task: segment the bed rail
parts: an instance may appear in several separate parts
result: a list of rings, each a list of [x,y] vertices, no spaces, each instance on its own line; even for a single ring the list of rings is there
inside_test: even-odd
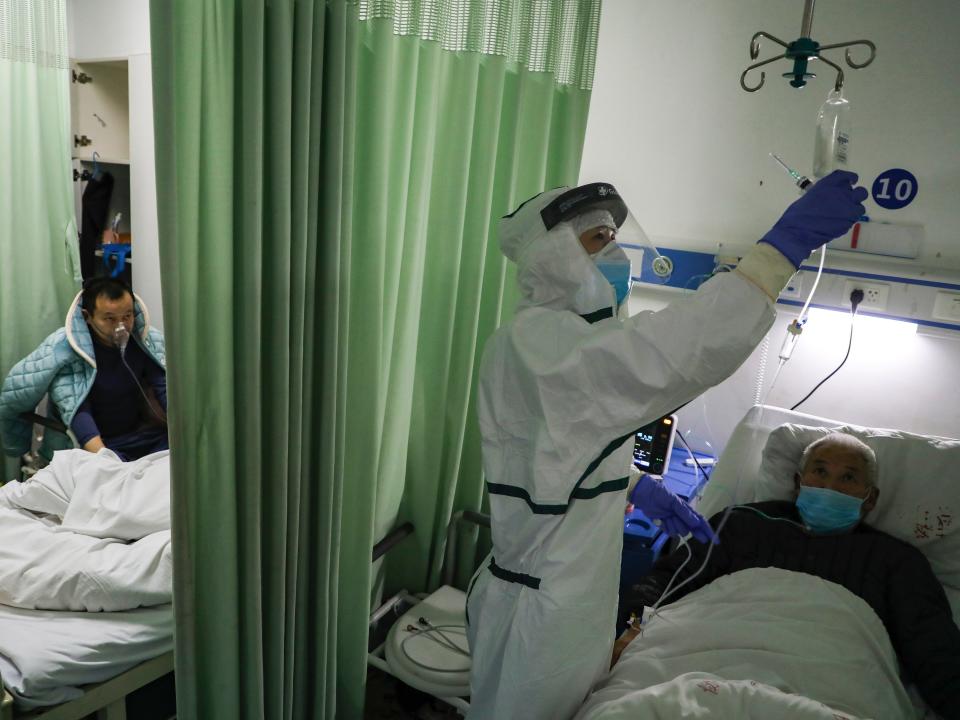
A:
[[[125,698],[130,693],[165,675],[174,670],[174,655],[172,651],[146,661],[115,677],[102,683],[86,686],[84,695],[76,699],[57,706],[19,713],[12,713],[12,703],[9,717],[0,710],[0,720],[80,720],[92,713],[96,713],[97,720],[126,720]],[[6,699],[0,708],[6,708]],[[5,699],[10,696],[4,692]]]
[[[0,682],[0,720],[13,720],[13,699]]]

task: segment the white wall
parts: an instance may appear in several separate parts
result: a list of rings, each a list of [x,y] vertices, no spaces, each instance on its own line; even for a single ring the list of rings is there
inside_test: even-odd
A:
[[[71,57],[77,59],[124,59],[132,55],[150,53],[149,16],[149,0],[66,0],[68,31],[68,39]]]
[[[148,306],[152,325],[163,331],[163,316],[159,251],[159,235],[157,211],[152,92],[152,75],[151,56],[148,52],[129,56],[130,91],[130,159],[137,181],[131,183],[131,210],[136,259],[133,266],[133,284],[136,291]]]
[[[842,369],[797,409],[802,412],[870,427],[883,427],[960,439],[960,384],[956,383],[960,364],[960,333],[920,328],[916,334],[891,339],[857,323],[850,355]],[[759,397],[768,405],[792,407],[841,363],[849,343],[849,314],[831,313],[832,318],[813,317],[807,325],[791,357],[777,376],[778,357],[788,324],[796,317],[799,309],[777,305],[778,317],[767,337],[766,363],[763,359],[764,349],[762,343],[731,378],[703,394],[679,412],[679,428],[695,449],[719,455],[735,425]],[[645,310],[659,310],[678,295],[678,291],[655,290],[636,284],[630,299],[630,314]]]
[[[689,250],[745,252],[797,195],[789,180],[766,154],[774,150],[809,175],[811,168],[816,113],[833,82],[833,74],[823,74],[802,90],[791,89],[779,74],[790,69],[785,59],[768,68],[765,87],[753,94],[741,90],[738,77],[749,63],[748,44],[754,32],[762,29],[788,42],[798,37],[803,4],[797,0],[604,0],[596,74],[580,181],[606,179],[616,184],[657,245]],[[853,164],[867,185],[884,169],[904,166],[916,175],[921,189],[914,203],[899,211],[882,210],[868,200],[868,211],[873,218],[925,224],[927,240],[919,263],[894,262],[885,268],[888,275],[933,276],[960,283],[960,245],[958,241],[960,184],[960,99],[953,70],[960,64],[960,50],[948,29],[960,29],[960,4],[952,0],[925,0],[921,3],[823,0],[817,2],[812,35],[823,44],[866,37],[878,45],[877,59],[867,69],[847,70],[845,90],[854,110]],[[960,438],[960,390],[956,381],[960,360],[960,332],[924,330],[904,341],[872,340],[859,332],[846,366],[799,409],[805,412],[863,424]],[[797,310],[778,305],[779,318],[770,335],[769,360],[761,391],[771,405],[791,406],[839,363],[848,345],[845,330],[830,332],[812,323],[768,396],[785,327]],[[734,424],[754,402],[760,349],[732,377],[681,411],[681,428],[698,449],[721,451]],[[641,285],[631,296],[631,311],[658,309],[676,295]],[[775,45],[763,41],[759,60],[775,54]],[[882,273],[885,267],[864,259],[862,269]]]
[[[803,4],[798,0],[604,0],[595,79],[581,175],[584,182],[601,178],[616,184],[654,240],[675,239],[666,245],[712,251],[718,241],[744,246],[762,234],[796,195],[789,179],[767,155],[772,150],[809,175],[811,171],[816,113],[833,82],[833,70],[815,62],[822,74],[802,90],[792,89],[780,75],[792,66],[784,59],[767,67],[765,87],[751,94],[739,88],[740,73],[751,63],[747,49],[752,33],[762,29],[788,42],[798,37]],[[847,68],[845,90],[854,111],[852,166],[869,183],[884,169],[902,166],[917,175],[920,190],[914,203],[899,211],[882,210],[869,200],[867,210],[873,218],[922,223],[927,227],[923,261],[960,270],[957,203],[960,192],[960,99],[954,70],[960,65],[960,49],[955,36],[960,27],[960,4],[953,0],[878,2],[872,0],[823,0],[816,4],[812,35],[823,44],[867,37],[878,45],[876,61],[862,71]],[[759,60],[774,55],[778,46],[762,40]],[[825,54],[842,63],[842,54],[832,51]]]
[[[134,290],[145,300],[150,312],[151,324],[163,331],[163,317],[159,260],[159,236],[157,220],[149,18],[149,0],[67,0],[68,37],[71,58],[81,60],[123,59],[128,60],[131,182],[130,191],[132,233],[134,250],[133,269]]]

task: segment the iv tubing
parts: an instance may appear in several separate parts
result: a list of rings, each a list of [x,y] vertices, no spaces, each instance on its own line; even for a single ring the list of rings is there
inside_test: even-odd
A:
[[[711,544],[703,563],[692,575],[675,587],[673,587],[674,582],[687,563],[692,557],[692,552],[687,548],[690,554],[677,570],[658,600],[651,609],[651,616],[655,615],[659,607],[668,596],[697,577],[705,567],[713,550],[713,544]],[[803,319],[815,293],[821,277],[826,255],[825,245],[820,247],[820,261],[814,283],[798,317],[798,321]],[[764,397],[764,402],[777,381],[781,370],[787,359],[781,356],[774,378]],[[730,513],[735,506],[729,506],[725,511],[716,531],[719,539]],[[733,494],[735,500],[740,484],[740,477],[738,476],[737,483]],[[799,337],[794,336],[794,345]]]
[[[822,274],[826,253],[826,247],[824,246],[819,247],[820,253],[820,260],[813,286],[800,312],[799,318],[804,317],[813,297],[815,293]]]

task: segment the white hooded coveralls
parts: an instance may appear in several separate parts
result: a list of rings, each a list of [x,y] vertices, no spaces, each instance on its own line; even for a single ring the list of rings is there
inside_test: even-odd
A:
[[[659,312],[644,312],[622,321],[613,316],[614,294],[566,221],[545,232],[538,212],[566,187],[541,194],[501,221],[500,238],[504,255],[518,263],[518,279],[523,297],[515,318],[492,334],[485,349],[480,372],[478,407],[484,466],[492,518],[492,554],[474,576],[468,595],[468,635],[472,652],[470,719],[562,720],[574,715],[596,680],[608,669],[614,637],[625,498],[636,430],[693,399],[734,372],[768,331],[776,315],[768,294],[741,272],[722,273]],[[773,274],[780,288],[794,272],[787,260],[771,247],[759,244],[742,264]]]

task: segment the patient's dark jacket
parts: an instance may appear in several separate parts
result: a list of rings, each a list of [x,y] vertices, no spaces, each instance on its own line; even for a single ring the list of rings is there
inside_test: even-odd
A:
[[[883,622],[908,678],[914,682],[927,704],[946,720],[960,719],[960,630],[954,622],[944,590],[923,554],[914,547],[862,523],[851,532],[837,535],[815,535],[792,523],[765,518],[750,510],[739,508],[732,510],[706,566],[695,579],[665,600],[666,605],[724,575],[751,568],[772,567],[811,574],[843,586],[869,604]],[[649,575],[628,590],[622,601],[639,615],[642,606],[653,606],[688,553],[681,548],[658,561]],[[801,522],[793,502],[769,501],[749,505],[771,517]],[[708,546],[693,541],[688,544],[694,555],[677,578],[678,584],[703,565]],[[709,520],[716,530],[723,513],[719,513]]]

